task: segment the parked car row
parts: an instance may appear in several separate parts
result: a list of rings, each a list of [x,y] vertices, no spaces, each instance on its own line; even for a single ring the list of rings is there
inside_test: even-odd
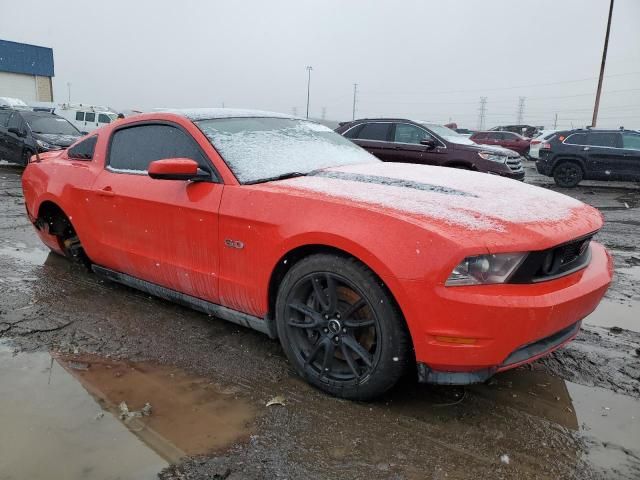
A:
[[[525,175],[520,155],[514,151],[496,146],[478,145],[466,136],[444,126],[398,118],[371,118],[342,123],[336,131],[371,153],[381,160],[391,162],[413,163],[457,168],[495,174],[513,179],[522,180]]]

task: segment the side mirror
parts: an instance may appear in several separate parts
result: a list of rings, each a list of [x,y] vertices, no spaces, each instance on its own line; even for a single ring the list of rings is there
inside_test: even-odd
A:
[[[151,178],[167,180],[189,180],[210,178],[210,175],[199,168],[197,162],[191,159],[183,158],[171,158],[169,159],[157,160],[150,163],[148,167],[148,174]]]
[[[8,127],[8,132],[13,133],[19,137],[26,137],[26,131],[22,130],[18,130],[20,129],[14,127],[10,127],[9,129]]]
[[[421,146],[422,145],[424,145],[426,146],[430,149],[432,149],[436,147],[436,142],[432,139],[425,138],[420,141]]]

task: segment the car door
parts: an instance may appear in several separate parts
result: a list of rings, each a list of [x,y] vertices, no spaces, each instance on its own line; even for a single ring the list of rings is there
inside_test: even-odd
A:
[[[214,302],[218,302],[218,211],[223,188],[213,167],[194,138],[178,125],[166,122],[142,122],[115,129],[109,141],[106,166],[97,177],[92,188],[93,202],[96,216],[95,227],[101,239],[100,263],[104,266],[192,296]],[[146,172],[149,162],[167,158],[189,158],[198,162],[202,169],[211,172],[212,181],[159,180],[150,178]]]
[[[97,114],[95,112],[91,112],[87,111],[86,113],[85,111],[84,122],[84,132],[89,132],[97,128],[98,126],[97,118]]]
[[[9,110],[0,110],[0,160],[6,160],[7,154],[7,139],[8,135],[7,126],[8,120],[12,112]]]
[[[351,140],[362,147],[381,160],[386,161],[393,161],[395,147],[391,137],[391,132],[392,122],[377,122],[368,122],[358,127],[358,130],[354,137],[351,137]]]
[[[588,171],[587,173],[595,178],[612,179],[619,178],[625,167],[625,156],[622,148],[622,140],[620,132],[603,132],[589,131],[586,141],[587,145],[583,149],[587,158]]]
[[[632,132],[622,132],[622,145],[624,157],[624,165],[623,175],[624,179],[640,181],[640,133]]]
[[[393,150],[388,153],[389,157],[388,161],[408,163],[431,163],[426,161],[425,155],[429,147],[420,143],[423,139],[427,138],[436,141],[433,136],[423,129],[415,125],[401,122],[393,123],[391,134],[393,139]]]
[[[7,129],[5,140],[5,158],[8,162],[17,163],[21,162],[27,130],[24,120],[19,112],[13,112],[13,114],[8,118]],[[22,134],[15,133],[16,131],[24,133]],[[15,131],[9,131],[9,129],[15,129]]]

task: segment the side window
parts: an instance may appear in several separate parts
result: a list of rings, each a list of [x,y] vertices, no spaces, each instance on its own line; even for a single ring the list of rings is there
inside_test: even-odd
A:
[[[573,145],[587,145],[587,135],[584,133],[576,133],[570,135],[565,139],[563,143]]]
[[[95,120],[95,113],[93,112],[86,112],[85,115],[85,121],[88,122],[94,122]]]
[[[21,119],[18,113],[13,113],[13,115],[9,118],[7,126],[7,128],[15,128],[19,129],[21,125],[22,124]]]
[[[636,150],[640,151],[640,134],[635,134],[626,132],[622,134],[623,142],[623,148],[626,149]]]
[[[388,141],[388,136],[391,124],[389,123],[374,122],[365,124],[359,133],[357,137],[358,139],[369,140]]]
[[[426,131],[413,125],[401,123],[395,123],[395,129],[394,142],[403,143],[416,144],[420,144],[420,141],[426,138],[433,138]]]
[[[98,122],[107,124],[111,122],[111,120],[109,116],[105,114],[99,114],[98,117]]]
[[[620,133],[612,132],[591,132],[588,136],[587,141],[589,146],[609,147],[618,148],[621,146],[620,137]]]
[[[95,135],[85,140],[84,140],[70,148],[68,151],[68,157],[71,158],[81,160],[92,160],[94,152],[97,141],[97,137]]]
[[[351,128],[345,132],[344,136],[347,138],[357,138],[357,135],[362,128],[364,126],[361,124]]]
[[[0,110],[0,127],[4,127],[6,126],[10,115],[11,115],[11,111],[6,111]]]
[[[193,139],[180,129],[173,126],[158,124],[135,126],[117,130],[113,135],[111,141],[108,164],[112,169],[138,171],[143,172],[147,170],[149,163],[156,160],[172,158],[189,158],[195,160],[203,168],[210,170],[204,157],[196,143]]]
[[[78,111],[76,113],[76,118],[75,116],[76,121],[84,121],[84,112]]]
[[[478,133],[473,135],[473,139],[475,139],[482,140],[487,138],[488,134],[486,133]]]

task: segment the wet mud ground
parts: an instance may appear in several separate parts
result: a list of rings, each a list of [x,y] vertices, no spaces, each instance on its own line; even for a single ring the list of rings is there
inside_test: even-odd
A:
[[[577,340],[540,362],[498,375],[485,384],[465,388],[419,385],[410,377],[382,399],[372,403],[350,402],[328,397],[295,377],[278,345],[260,334],[99,279],[48,251],[40,243],[24,213],[19,168],[0,166],[0,467],[0,480],[51,478],[259,479],[264,478],[427,479],[462,478],[640,478],[640,189],[630,184],[589,184],[564,192],[600,208],[608,222],[597,238],[614,253],[617,276],[603,303],[585,322]],[[536,176],[528,169],[529,181],[553,188],[548,179]]]

